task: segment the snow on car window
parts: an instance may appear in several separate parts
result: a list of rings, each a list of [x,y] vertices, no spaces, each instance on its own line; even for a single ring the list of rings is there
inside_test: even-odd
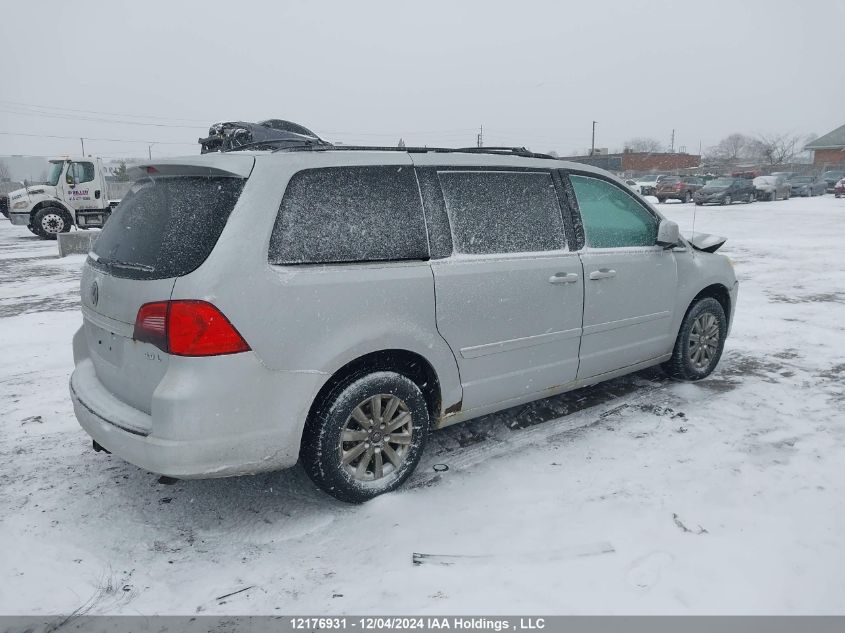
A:
[[[563,248],[564,244],[562,216],[551,174],[547,172],[516,172],[494,171],[487,172],[443,171],[438,174],[444,196],[456,251],[465,254],[480,254],[549,251]]]
[[[429,254],[422,205],[416,178],[412,166],[395,166],[338,167],[304,170],[294,175],[288,186],[272,233],[269,254],[270,263],[288,264],[427,259]]]
[[[130,192],[117,207],[96,241],[93,250],[98,259],[96,265],[106,268],[116,276],[149,279],[160,279],[184,275],[196,269],[208,256],[216,243],[243,188],[243,180],[233,178],[169,177],[143,180],[134,184]]]

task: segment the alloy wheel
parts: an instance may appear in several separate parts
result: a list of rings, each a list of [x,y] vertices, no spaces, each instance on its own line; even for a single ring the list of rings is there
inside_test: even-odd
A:
[[[688,351],[688,357],[697,370],[705,370],[713,360],[718,350],[720,334],[719,322],[715,315],[706,311],[694,320],[689,336]]]
[[[407,459],[413,435],[413,419],[406,402],[391,394],[378,394],[359,403],[353,410],[342,430],[339,448],[343,469],[357,481],[371,482],[396,474]]]

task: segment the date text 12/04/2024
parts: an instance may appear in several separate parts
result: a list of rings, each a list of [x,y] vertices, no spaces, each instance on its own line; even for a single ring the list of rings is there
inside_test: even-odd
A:
[[[314,618],[300,617],[289,620],[293,630],[341,630],[355,628],[366,630],[486,630],[493,631],[516,630],[541,630],[545,628],[545,618],[522,617],[514,621],[502,618],[424,617],[365,617],[354,619],[343,617],[318,617]]]

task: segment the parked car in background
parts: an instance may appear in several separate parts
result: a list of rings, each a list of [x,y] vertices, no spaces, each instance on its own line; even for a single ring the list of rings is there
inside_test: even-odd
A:
[[[833,193],[837,182],[845,177],[845,170],[831,170],[823,173],[820,177],[821,180],[825,181],[826,185],[826,193]]]
[[[769,176],[760,176],[753,179],[753,185],[756,191],[756,196],[758,200],[766,200],[773,201],[778,199],[787,200],[790,195],[790,184],[784,177],[771,175]]]
[[[644,196],[651,195],[655,195],[658,186],[662,179],[664,179],[668,176],[660,174],[648,174],[646,175],[635,178],[636,184],[635,192],[636,191]]]
[[[834,194],[836,198],[845,197],[845,178],[844,178],[837,182],[834,188]]]
[[[756,191],[751,180],[744,178],[723,177],[714,179],[708,182],[693,195],[695,205],[712,204],[729,205],[737,201],[752,203],[756,197]]]
[[[361,502],[398,487],[418,465],[429,431],[660,364],[672,377],[696,381],[709,375],[719,361],[736,305],[738,284],[729,259],[714,252],[725,239],[685,240],[672,223],[603,169],[524,154],[326,149],[322,151],[232,151],[151,162],[132,171],[138,179],[103,229],[82,269],[81,289],[82,324],[73,341],[75,368],[69,384],[76,416],[95,444],[151,472],[178,478],[223,477],[291,467],[298,462],[321,489],[347,502]]]
[[[824,194],[826,189],[826,182],[814,176],[810,176],[796,175],[788,180],[790,188],[790,195],[795,196],[800,196],[811,197]]]
[[[687,203],[692,201],[694,193],[704,186],[703,178],[685,176],[681,177],[677,176],[668,176],[660,180],[655,193],[659,203],[663,203],[668,199],[675,199]]]

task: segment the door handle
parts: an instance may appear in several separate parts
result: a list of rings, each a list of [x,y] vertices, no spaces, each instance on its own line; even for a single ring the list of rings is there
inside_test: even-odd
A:
[[[574,283],[578,281],[579,276],[574,273],[557,273],[550,277],[548,281],[552,284],[563,284]]]
[[[595,280],[611,278],[616,276],[616,270],[603,268],[599,270],[591,272],[589,276],[590,280]]]

